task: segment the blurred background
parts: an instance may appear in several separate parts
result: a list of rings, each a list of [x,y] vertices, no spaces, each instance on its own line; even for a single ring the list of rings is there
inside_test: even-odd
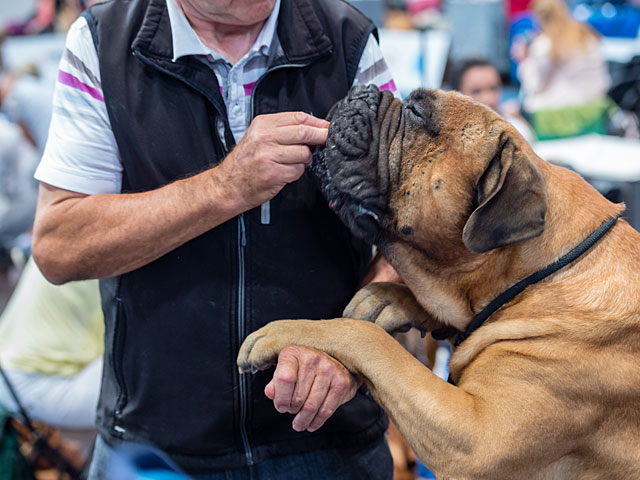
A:
[[[543,159],[574,169],[612,201],[626,203],[625,218],[638,230],[640,221],[640,0],[378,0],[355,0],[350,2],[371,18],[379,27],[380,46],[402,97],[419,87],[455,89],[490,107],[510,121]],[[31,233],[38,188],[33,176],[47,138],[53,93],[67,29],[90,2],[86,0],[0,0],[0,313],[4,310],[26,265],[29,272]],[[408,335],[402,341],[417,357],[446,379],[447,346]],[[391,431],[390,440],[397,465],[396,478],[433,478],[418,462],[397,432]],[[13,308],[17,313],[36,294],[26,282]],[[91,307],[98,308],[97,287],[92,285],[88,293],[78,294],[77,302],[90,298]],[[33,272],[33,284],[44,289],[44,281]],[[40,294],[60,298],[59,290]],[[4,317],[0,315],[0,334]]]
[[[626,218],[635,226],[640,227],[640,156],[638,118],[640,111],[640,0],[481,0],[355,0],[350,2],[374,20],[379,27],[381,47],[402,97],[419,87],[457,89],[496,110],[514,124],[542,157],[577,170],[612,200],[627,203]],[[32,175],[46,142],[52,96],[67,28],[88,5],[88,0],[0,0],[0,310],[3,306],[29,253],[30,233],[37,191]]]

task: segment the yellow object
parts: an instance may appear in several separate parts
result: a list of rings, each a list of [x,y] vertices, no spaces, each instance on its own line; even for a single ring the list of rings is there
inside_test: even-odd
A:
[[[59,286],[49,283],[40,272],[33,259],[29,259],[13,294],[0,318],[0,357],[3,367],[37,374],[72,376],[78,373],[89,363],[103,354],[103,347],[104,325],[97,280],[78,281]]]

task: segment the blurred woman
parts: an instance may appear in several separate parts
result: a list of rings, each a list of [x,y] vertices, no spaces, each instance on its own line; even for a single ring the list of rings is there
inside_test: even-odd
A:
[[[531,117],[531,122],[538,139],[560,138],[588,133],[605,133],[607,109],[610,103],[606,95],[610,82],[607,66],[600,52],[600,37],[590,27],[574,20],[563,0],[535,0],[532,6],[539,19],[542,30],[533,40],[528,48],[516,48],[513,54],[522,60],[517,71],[522,87],[524,109]]]
[[[0,318],[0,363],[22,405],[30,417],[60,429],[62,439],[78,441],[85,454],[92,444],[96,433],[95,420],[101,379],[104,330],[104,325],[97,280],[83,280],[58,286],[48,283],[31,257],[26,264],[16,288]],[[0,405],[11,412],[19,411],[8,385],[0,375]]]
[[[488,59],[481,57],[468,57],[460,62],[457,68],[453,69],[450,83],[452,88],[489,107],[502,116],[515,127],[527,142],[531,144],[535,141],[535,137],[528,123],[520,114],[520,106],[514,101],[502,103],[502,82],[498,70]]]

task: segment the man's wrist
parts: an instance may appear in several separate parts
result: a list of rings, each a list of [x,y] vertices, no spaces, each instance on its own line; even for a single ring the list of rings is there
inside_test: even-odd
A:
[[[248,203],[244,192],[236,184],[231,176],[227,174],[222,164],[219,164],[206,172],[208,185],[207,192],[208,190],[209,210],[223,213],[230,218],[234,217],[253,208]]]

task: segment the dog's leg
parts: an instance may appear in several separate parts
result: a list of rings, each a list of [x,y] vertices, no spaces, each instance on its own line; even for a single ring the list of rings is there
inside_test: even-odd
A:
[[[569,441],[582,432],[569,422],[576,415],[525,378],[524,383],[509,370],[505,376],[495,375],[496,365],[488,364],[481,367],[492,374],[474,372],[483,388],[451,385],[436,376],[411,355],[387,333],[373,323],[350,319],[336,319],[323,321],[287,320],[273,322],[248,336],[239,351],[238,366],[242,372],[254,368],[263,369],[274,363],[280,350],[290,344],[306,346],[324,351],[338,360],[350,371],[361,375],[376,399],[390,415],[396,425],[418,456],[441,478],[463,479],[538,478],[532,467],[553,458],[560,458],[573,444]],[[553,429],[539,430],[537,422],[554,419]],[[501,388],[501,382],[511,381],[510,389]],[[522,433],[537,431],[535,437]],[[569,440],[561,437],[570,434]]]
[[[389,333],[408,331],[412,326],[424,332],[429,332],[442,327],[443,325],[426,312],[406,285],[392,282],[380,282],[366,285],[356,293],[343,312],[343,317],[373,322]]]

